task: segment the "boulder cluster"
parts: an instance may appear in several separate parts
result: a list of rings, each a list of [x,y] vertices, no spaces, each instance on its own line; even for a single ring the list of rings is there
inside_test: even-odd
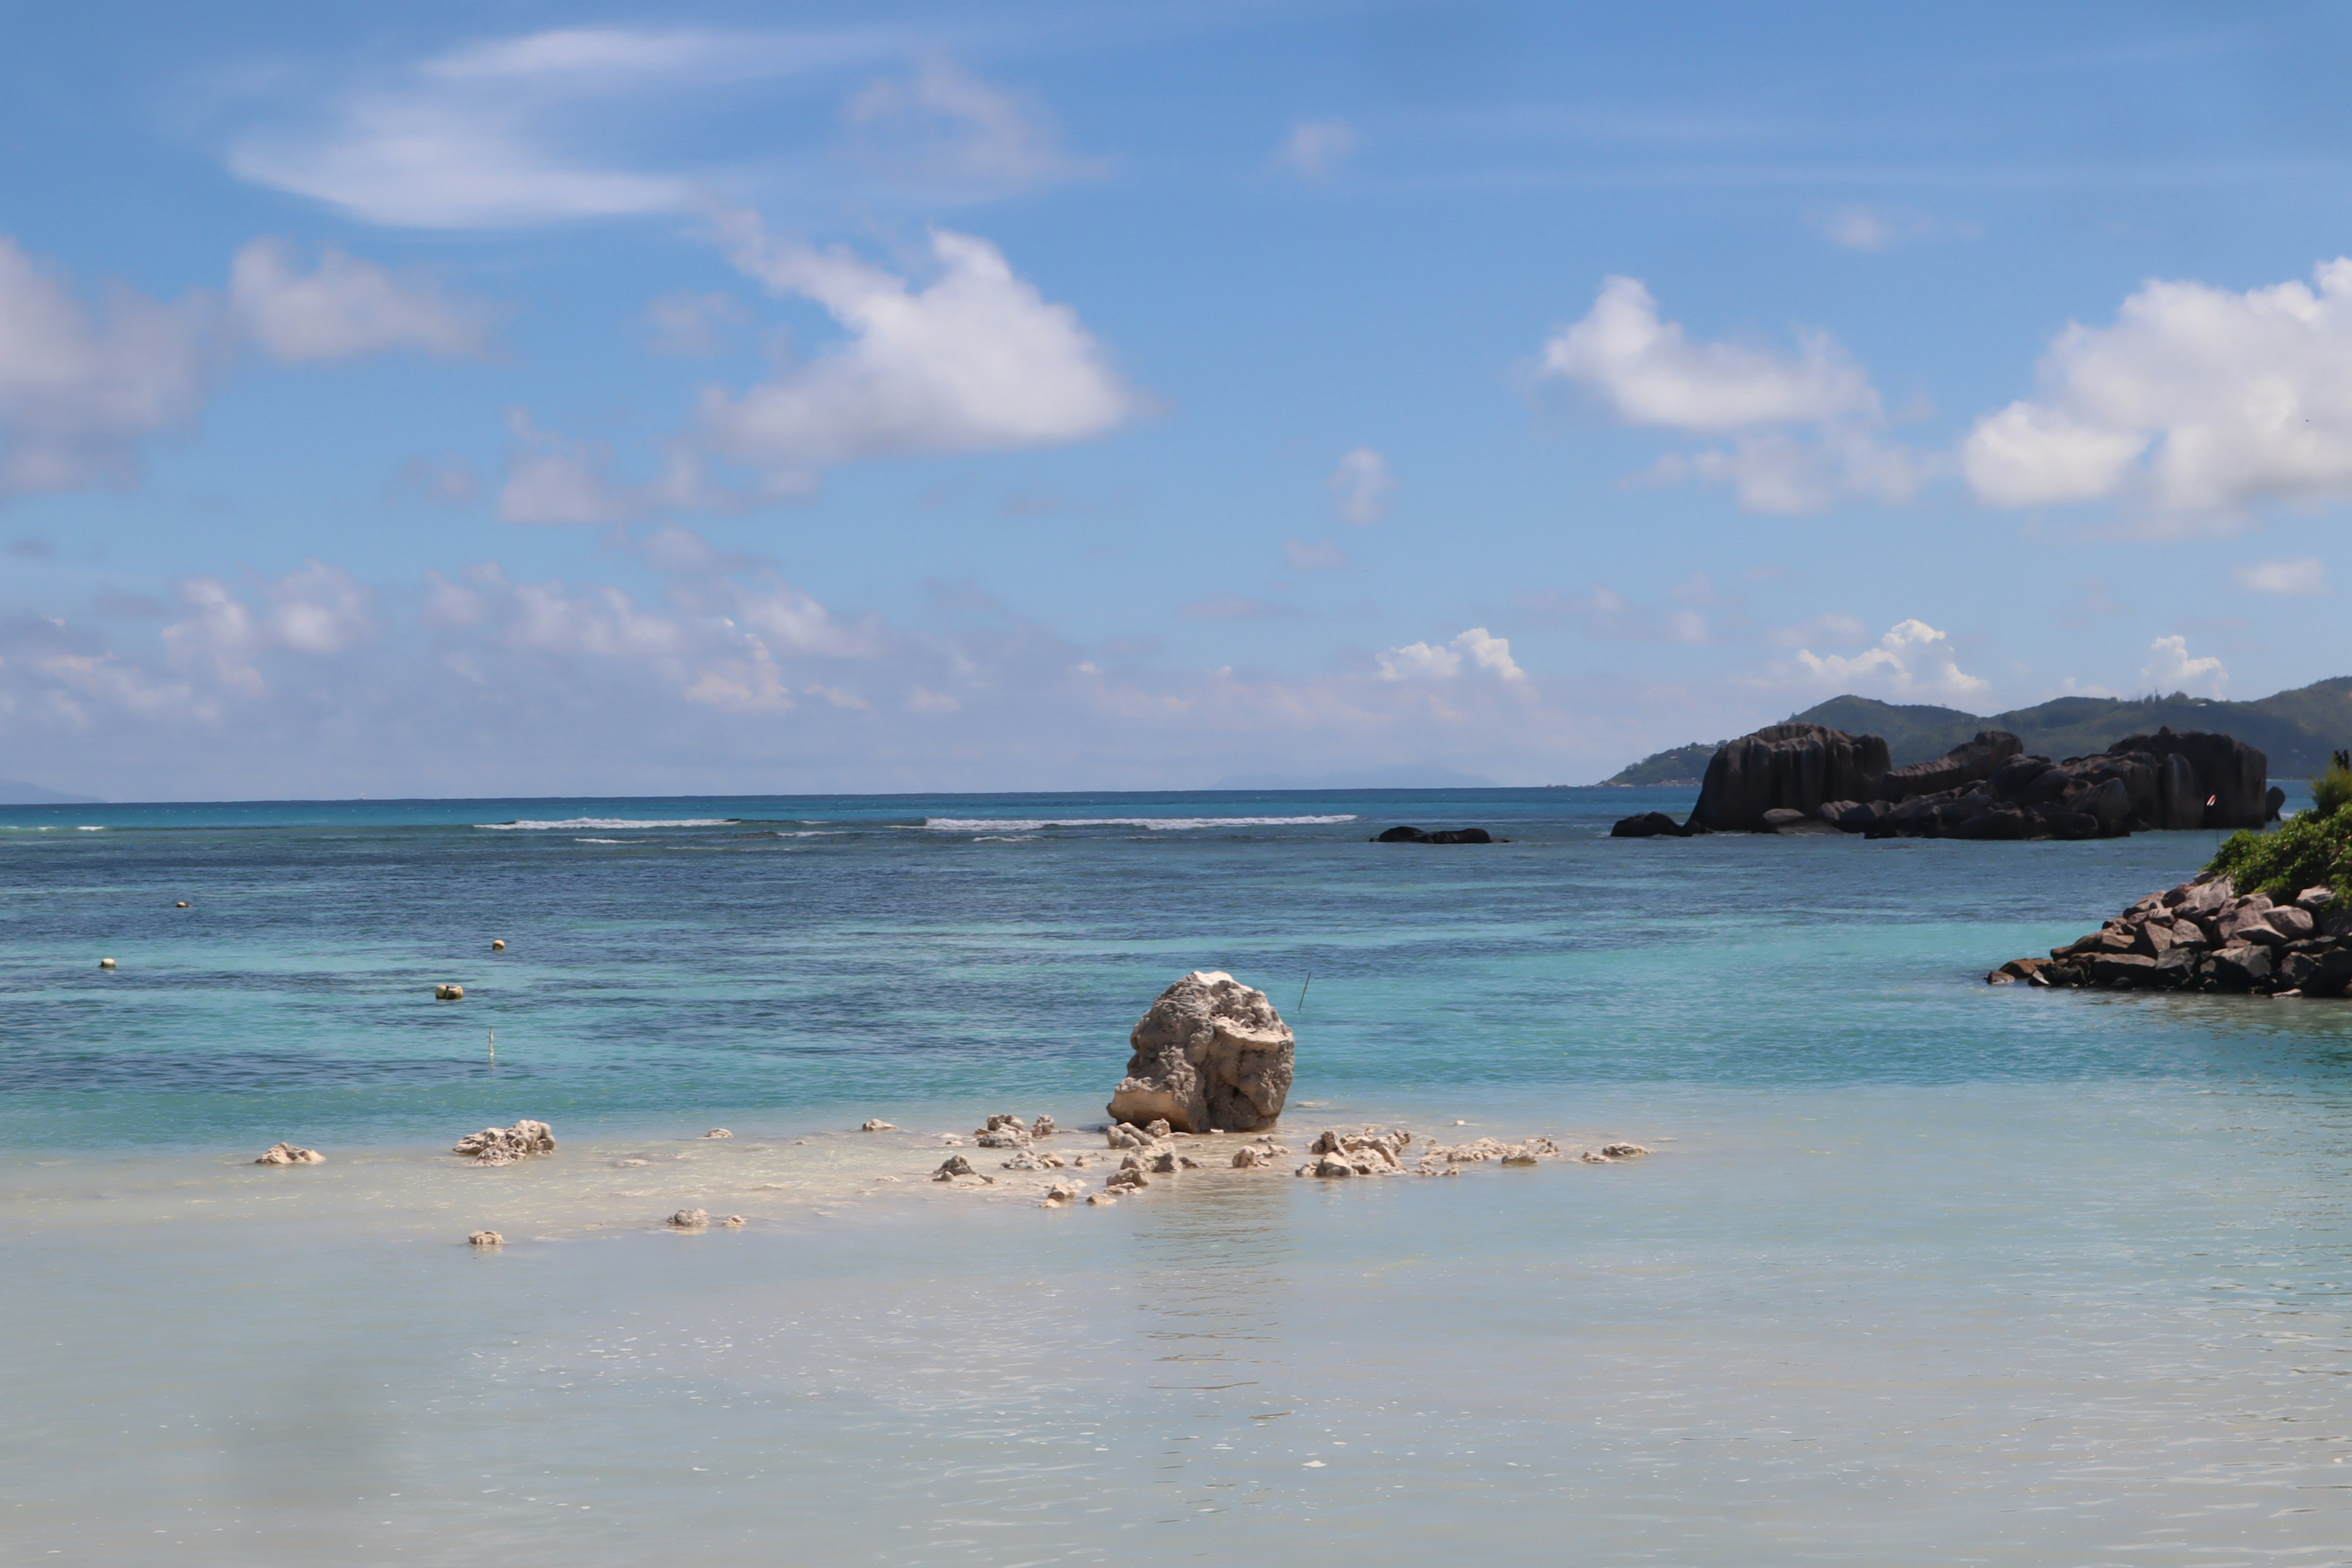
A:
[[[513,1163],[532,1154],[552,1152],[555,1146],[550,1125],[542,1121],[524,1119],[505,1129],[490,1128],[464,1136],[453,1148],[453,1153],[469,1158],[476,1166],[500,1166]]]
[[[1492,1162],[1507,1166],[1530,1166],[1546,1160],[1574,1159],[1585,1163],[1606,1163],[1647,1154],[1647,1148],[1628,1142],[1610,1143],[1598,1148],[1571,1152],[1549,1137],[1537,1136],[1509,1144],[1486,1136],[1458,1145],[1427,1144],[1409,1167],[1403,1154],[1414,1139],[1409,1130],[1367,1127],[1354,1133],[1326,1129],[1310,1146],[1311,1159],[1295,1168],[1295,1176],[1336,1179],[1390,1174],[1454,1175],[1463,1165]]]
[[[1386,829],[1370,841],[1382,843],[1412,843],[1434,845],[1488,844],[1497,842],[1486,828],[1472,828],[1424,830],[1415,826],[1402,825]]]
[[[1163,991],[1130,1034],[1130,1061],[1107,1108],[1111,1121],[1140,1125],[1163,1120],[1174,1130],[1196,1133],[1216,1131],[1254,1131],[1273,1126],[1282,1112],[1294,1075],[1295,1037],[1263,991],[1241,984],[1226,973],[1195,971]]]
[[[2279,904],[2263,893],[2238,896],[2229,877],[2213,875],[2141,899],[2095,931],[2052,951],[2048,959],[2016,959],[1987,975],[1988,984],[2229,992],[2284,995],[2340,996],[2352,987],[2352,909],[2334,910],[2335,889],[2322,885],[2305,889],[2290,903]]]
[[[314,1164],[325,1163],[326,1157],[317,1150],[281,1142],[265,1152],[253,1162],[257,1164],[268,1165]]]
[[[1771,726],[1721,746],[1708,766],[1697,804],[1685,824],[1655,811],[1617,822],[1613,837],[1687,837],[1706,832],[1856,833],[1872,837],[2049,838],[2081,839],[2123,836],[2135,831],[2257,827],[2278,814],[2284,792],[2269,786],[2265,754],[2227,735],[2172,731],[2126,737],[2100,753],[2061,760],[2025,754],[2016,735],[1988,730],[1937,760],[1891,768],[1885,742],[1808,722]]]

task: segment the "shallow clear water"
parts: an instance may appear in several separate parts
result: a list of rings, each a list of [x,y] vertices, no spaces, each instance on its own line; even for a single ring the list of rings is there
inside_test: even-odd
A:
[[[12,1554],[129,1562],[644,1562],[1100,1563],[1262,1553],[1380,1563],[1464,1550],[1620,1562],[2337,1563],[2352,1551],[2352,1004],[1989,989],[1979,977],[2194,870],[2210,835],[2058,845],[1747,838],[1610,842],[1608,821],[1673,795],[1560,791],[26,808],[0,810],[0,1331],[13,1417],[0,1457],[0,1537]],[[1291,1143],[1328,1121],[1645,1142],[1648,1160],[1338,1184],[1203,1170],[1104,1209],[1037,1210],[1029,1177],[968,1193],[925,1182],[939,1140],[997,1109],[1097,1121],[1135,1016],[1178,973],[1206,965],[1265,986],[1300,1028]],[[442,1152],[457,1132],[527,1114],[553,1121],[562,1146],[544,1162],[477,1172]],[[1367,844],[1394,821],[1494,827],[1507,846]],[[741,1232],[666,1234],[659,1217],[688,1203],[748,1216]],[[280,1137],[326,1148],[328,1166],[269,1171],[245,1163]],[[509,1237],[487,1257],[462,1244],[480,1226]]]

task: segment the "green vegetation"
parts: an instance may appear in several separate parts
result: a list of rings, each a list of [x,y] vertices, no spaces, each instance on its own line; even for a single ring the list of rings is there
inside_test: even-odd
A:
[[[1656,753],[1622,770],[1603,783],[1619,786],[1696,786],[1703,779],[1707,765],[1722,742],[1699,742]]]
[[[2239,893],[2266,892],[2274,901],[2289,901],[2304,889],[2316,885],[2352,889],[2352,812],[2340,807],[2325,815],[2316,809],[2299,813],[2273,832],[2240,831],[2225,841],[2207,870],[2227,874]]]
[[[2252,701],[2225,701],[2175,695],[2131,700],[2071,697],[1987,717],[1932,705],[1901,705],[1843,695],[1791,716],[1792,720],[1885,737],[1895,766],[1931,760],[1987,729],[2015,732],[2028,753],[2060,758],[2095,754],[2129,735],[2151,733],[2160,728],[2225,732],[2263,751],[2274,779],[2323,773],[2332,752],[2352,738],[2352,678],[2337,678]],[[1714,747],[1695,744],[1655,754],[1604,782],[1615,784],[1699,780]],[[1696,766],[1682,759],[1699,752]]]
[[[2309,781],[2314,802],[2313,812],[2321,816],[2332,816],[2347,804],[2352,804],[2352,752],[2338,749],[2333,755],[2326,771]]]

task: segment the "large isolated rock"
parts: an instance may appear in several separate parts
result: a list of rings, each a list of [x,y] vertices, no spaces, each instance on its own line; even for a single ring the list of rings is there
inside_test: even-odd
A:
[[[1861,801],[1879,798],[1890,767],[1887,743],[1882,737],[1852,735],[1820,724],[1795,722],[1770,726],[1724,744],[1709,763],[1691,822],[1719,832],[1761,830],[1766,811],[1783,808],[1811,814],[1830,800]]]
[[[2203,731],[2176,732],[2167,726],[2152,735],[2126,737],[2107,748],[2111,757],[2140,752],[2161,763],[2176,756],[2184,760],[2194,783],[2174,774],[2171,786],[2177,805],[2168,816],[2181,826],[2217,828],[2261,827],[2269,816],[2267,759],[2263,752],[2228,735]]]
[[[1276,1124],[1294,1075],[1295,1037],[1264,993],[1240,984],[1223,972],[1193,972],[1166,990],[1133,1030],[1128,1075],[1114,1091],[1107,1110],[1111,1121],[1139,1125],[1164,1119],[1172,1130],[1199,1133],[1211,1131],[1254,1131]]]

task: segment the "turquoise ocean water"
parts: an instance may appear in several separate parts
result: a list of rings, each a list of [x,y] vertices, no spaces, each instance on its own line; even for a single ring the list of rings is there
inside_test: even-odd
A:
[[[1614,1563],[2342,1563],[2352,1552],[2352,1004],[1989,989],[1986,968],[2072,936],[2210,856],[2208,834],[2064,845],[1754,838],[1611,842],[1609,822],[1687,792],[1492,791],[350,803],[0,808],[0,1331],[13,1418],[0,1447],[0,1542],[9,1561],[626,1563],[673,1552],[716,1563],[1152,1563],[1265,1552],[1304,1562],[1403,1563],[1453,1551]],[[1019,1176],[971,1194],[925,1182],[941,1141],[1001,1110],[1094,1122],[1151,996],[1196,966],[1265,987],[1300,1035],[1288,1142],[1340,1122],[1646,1143],[1646,1161],[1337,1184],[1212,1170],[1165,1182],[1112,1209],[1042,1212]],[[556,1125],[555,1156],[473,1172],[445,1152],[457,1133],[528,1114]],[[1434,847],[1365,841],[1391,823],[1489,826],[1509,844]],[[690,1203],[747,1216],[742,1230],[674,1236],[659,1218]],[[267,1171],[247,1162],[280,1138],[328,1150],[324,1167]]]

